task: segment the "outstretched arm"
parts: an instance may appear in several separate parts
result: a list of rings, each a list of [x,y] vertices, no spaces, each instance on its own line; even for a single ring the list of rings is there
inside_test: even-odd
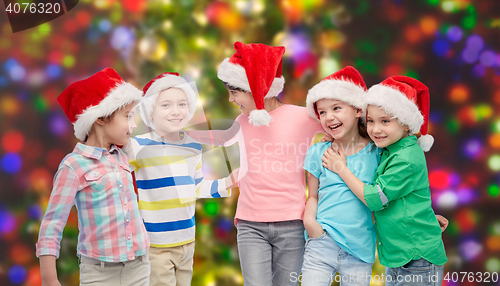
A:
[[[225,130],[196,130],[186,131],[189,136],[201,143],[204,144],[216,146],[230,146],[237,142],[237,135],[241,132],[239,123],[235,121],[229,129]]]

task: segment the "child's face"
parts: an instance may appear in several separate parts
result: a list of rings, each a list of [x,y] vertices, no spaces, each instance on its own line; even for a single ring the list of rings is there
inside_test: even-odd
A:
[[[362,111],[351,106],[341,101],[333,99],[321,99],[316,102],[316,106],[320,121],[323,128],[330,135],[337,140],[341,140],[343,138],[351,138],[357,133],[359,133],[357,123],[362,114]]]
[[[252,111],[256,109],[256,107],[252,94],[249,92],[240,91],[236,90],[229,90],[229,102],[235,103],[236,104],[240,106],[240,110],[241,110],[243,114],[247,115]]]
[[[161,92],[158,97],[152,115],[152,119],[156,132],[159,136],[163,136],[180,131],[188,122],[189,118],[189,111],[187,98],[185,94],[181,89],[175,88],[171,88]]]
[[[368,134],[373,141],[379,148],[383,148],[393,144],[403,138],[407,136],[408,127],[399,123],[397,119],[387,113],[378,107],[369,105],[367,109],[367,130]]]
[[[133,129],[137,127],[133,119],[135,112],[136,103],[131,103],[120,109],[114,112],[111,116],[109,120],[106,120],[103,126],[105,136],[109,143],[117,145],[125,145],[127,144]]]

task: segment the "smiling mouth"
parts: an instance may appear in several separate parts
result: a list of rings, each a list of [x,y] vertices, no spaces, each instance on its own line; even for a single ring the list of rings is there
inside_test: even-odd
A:
[[[167,121],[174,123],[178,123],[182,121],[182,119],[171,119]]]
[[[335,130],[342,126],[342,123],[337,123],[339,124],[336,124],[328,126],[331,130]]]
[[[382,140],[388,137],[386,136],[375,136],[373,137],[377,140]]]

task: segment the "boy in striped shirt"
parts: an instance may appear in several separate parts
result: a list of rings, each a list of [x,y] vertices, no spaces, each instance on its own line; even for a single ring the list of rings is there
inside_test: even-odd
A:
[[[204,180],[202,172],[202,145],[181,131],[194,114],[196,106],[196,97],[194,91],[186,81],[176,73],[163,73],[148,83],[143,89],[144,97],[140,105],[140,113],[144,123],[154,131],[133,138],[127,148],[131,169],[135,171],[137,187],[139,194],[139,208],[151,241],[149,253],[151,265],[151,276],[150,285],[175,285],[179,286],[191,284],[195,234],[195,204],[197,198],[216,198],[229,196],[231,187],[235,186],[236,170],[228,177],[218,180]]]
[[[36,254],[40,259],[42,285],[62,285],[58,282],[55,261],[59,256],[60,244],[63,230],[71,209],[74,204],[77,210],[79,231],[77,249],[77,255],[80,259],[80,285],[132,285],[148,286],[150,267],[148,257],[149,240],[138,209],[137,198],[133,190],[133,182],[126,155],[117,145],[126,145],[129,139],[131,131],[137,126],[131,120],[136,105],[141,99],[141,91],[125,81],[111,68],[106,68],[90,77],[74,83],[64,90],[57,99],[69,120],[73,123],[76,137],[84,142],[78,143],[72,152],[63,159],[54,178],[54,185],[46,211],[41,224],[38,243],[36,245]]]

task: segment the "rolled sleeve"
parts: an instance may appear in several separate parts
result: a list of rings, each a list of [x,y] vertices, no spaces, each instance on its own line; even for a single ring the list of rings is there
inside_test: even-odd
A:
[[[60,242],[62,238],[62,233],[65,226],[71,209],[73,205],[76,194],[78,190],[79,182],[74,170],[70,167],[66,165],[63,165],[56,174],[54,181],[54,185],[46,212],[42,221],[39,234],[39,239],[36,245],[36,256],[38,257],[42,255],[52,255],[59,258]]]
[[[365,185],[364,190],[364,198],[366,202],[366,204],[371,211],[379,211],[383,209],[384,208],[384,204],[381,197],[380,192],[379,193],[380,187],[377,185]]]

